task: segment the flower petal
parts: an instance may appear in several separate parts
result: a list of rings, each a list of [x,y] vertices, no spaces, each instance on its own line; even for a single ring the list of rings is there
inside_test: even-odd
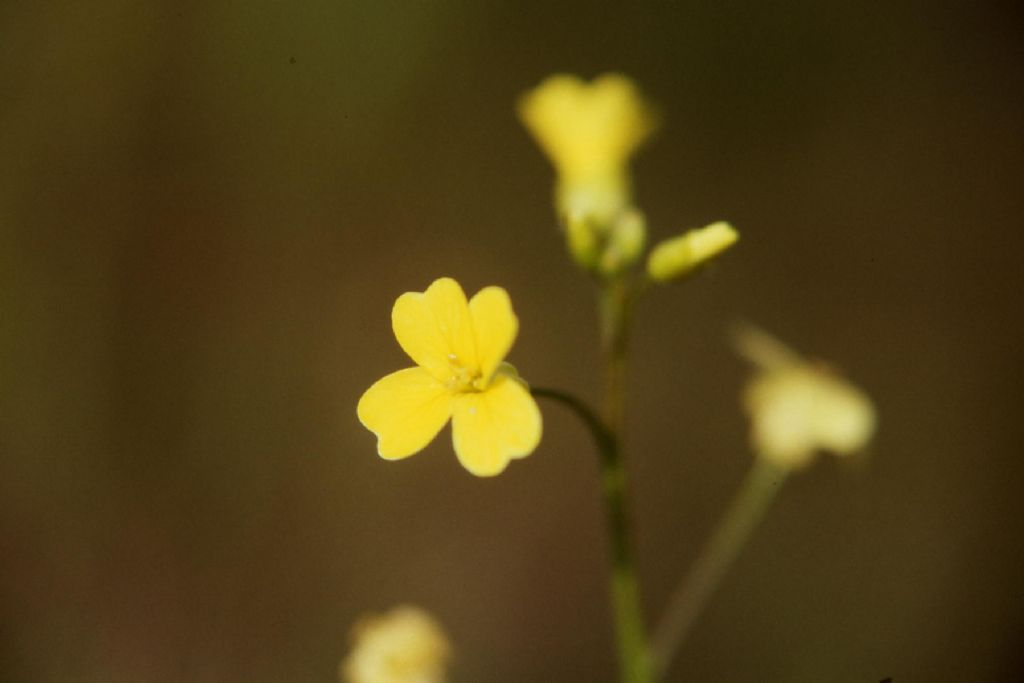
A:
[[[504,470],[510,459],[525,457],[535,449],[540,439],[542,428],[541,414],[535,401],[523,383],[515,377],[503,371],[498,373],[486,391],[456,395],[453,402],[452,418],[454,447],[459,461],[471,473],[478,476],[493,476]]]
[[[852,385],[832,377],[823,377],[818,390],[819,395],[813,416],[815,435],[821,447],[837,455],[846,455],[854,453],[864,448],[870,440],[875,430],[876,418],[873,406],[868,396]]]
[[[473,330],[465,294],[459,284],[451,278],[440,278],[432,283],[424,293],[410,292],[398,297],[392,312],[392,324],[395,335],[402,349],[419,365],[441,382],[447,381],[453,374],[453,365],[465,368],[477,368],[477,358]]]
[[[371,386],[362,396],[357,407],[358,418],[365,427],[378,436],[378,452],[381,457],[390,460],[405,458],[424,448],[444,426],[452,412],[452,396],[442,383],[425,370],[417,367],[400,370],[384,377]]]
[[[806,381],[800,370],[790,370],[779,373],[766,373],[755,379],[748,387],[745,398],[752,420],[751,438],[756,452],[780,466],[787,468],[797,468],[809,464],[813,459],[817,445],[815,440],[813,416],[817,397],[813,385]]]
[[[503,288],[492,286],[481,290],[469,301],[469,309],[475,334],[478,359],[481,374],[485,382],[489,380],[511,347],[516,337],[518,329],[518,320],[513,312],[509,296]]]
[[[605,74],[589,84],[574,76],[561,74],[550,77],[519,101],[519,116],[566,181],[572,184],[587,177],[617,173],[630,155],[657,127],[657,117],[643,99],[633,82],[618,74]]]
[[[824,369],[807,363],[761,373],[747,388],[746,402],[753,421],[752,438],[758,453],[785,467],[799,467],[810,463],[817,451],[824,450],[837,455],[849,455],[865,447],[875,431],[875,411],[869,398],[862,391]]]

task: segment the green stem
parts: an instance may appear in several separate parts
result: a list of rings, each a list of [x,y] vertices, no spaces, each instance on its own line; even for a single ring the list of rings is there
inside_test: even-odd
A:
[[[550,388],[531,387],[530,392],[534,397],[550,399],[561,403],[573,411],[590,431],[600,454],[604,457],[606,450],[613,447],[613,439],[600,418],[587,404],[570,393]]]
[[[772,464],[764,458],[757,458],[729,508],[683,581],[679,585],[671,597],[663,619],[654,634],[652,651],[656,670],[660,675],[664,674],[674,654],[685,639],[731,564],[762,518],[786,478],[787,471]]]
[[[632,294],[626,281],[619,279],[606,283],[601,293],[600,307],[602,348],[605,384],[601,415],[571,394],[551,389],[532,388],[531,392],[538,397],[559,401],[574,411],[592,433],[600,455],[601,477],[610,545],[611,565],[611,596],[615,625],[617,649],[622,683],[653,683],[655,679],[640,599],[640,592],[634,563],[627,500],[627,479],[623,463],[622,440],[624,421],[625,379],[628,333]]]
[[[611,553],[611,590],[622,683],[651,683],[654,679],[633,553],[629,514],[627,478],[623,460],[624,409],[626,394],[626,363],[628,351],[628,338],[632,299],[628,281],[621,278],[607,282],[601,293],[600,306],[602,341],[605,382],[602,414],[612,445],[601,454],[602,480]]]

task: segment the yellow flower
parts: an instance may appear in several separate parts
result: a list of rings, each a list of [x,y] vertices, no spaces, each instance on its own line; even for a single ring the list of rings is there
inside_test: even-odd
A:
[[[357,624],[353,631],[354,647],[339,669],[343,680],[347,683],[442,683],[446,680],[445,671],[452,650],[440,626],[429,614],[415,607],[400,605],[384,615],[367,618]]]
[[[572,75],[553,75],[521,98],[518,109],[520,118],[555,166],[559,178],[557,191],[559,208],[565,215],[578,214],[592,217],[604,224],[630,203],[629,159],[635,150],[656,129],[656,117],[629,79],[619,74],[605,74],[589,84]]]
[[[650,277],[655,280],[662,281],[673,280],[688,274],[717,256],[735,243],[739,237],[737,231],[727,222],[717,222],[703,228],[691,230],[683,234],[659,243],[652,251],[648,259],[647,270]]]
[[[862,391],[820,364],[806,361],[766,334],[755,330],[744,330],[738,337],[739,350],[760,368],[744,392],[744,404],[752,420],[751,439],[755,452],[782,467],[793,469],[810,464],[817,451],[827,451],[837,455],[848,455],[862,450],[873,436],[876,425],[875,409],[869,397]]]
[[[504,470],[510,459],[526,457],[538,446],[543,422],[536,402],[512,366],[503,362],[515,339],[519,327],[506,290],[494,286],[482,289],[468,303],[460,284],[448,277],[435,280],[424,293],[408,292],[398,298],[392,312],[392,326],[398,343],[418,366],[391,373],[372,385],[360,399],[356,413],[364,426],[378,436],[378,454],[389,461],[407,457],[423,449],[451,418],[454,449],[461,464],[476,476],[493,476]]]

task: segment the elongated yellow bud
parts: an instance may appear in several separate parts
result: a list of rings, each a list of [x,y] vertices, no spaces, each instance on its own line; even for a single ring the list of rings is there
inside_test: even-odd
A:
[[[739,234],[729,223],[720,221],[702,228],[690,230],[682,235],[661,242],[652,251],[648,259],[647,272],[652,279],[663,282],[673,280],[686,275],[718,255],[734,244],[739,239]]]

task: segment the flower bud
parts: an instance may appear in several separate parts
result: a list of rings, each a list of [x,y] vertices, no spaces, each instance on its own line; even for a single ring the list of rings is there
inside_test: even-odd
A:
[[[738,233],[729,223],[720,221],[702,228],[690,230],[682,235],[661,242],[653,250],[648,259],[647,272],[652,279],[664,282],[679,278],[688,274],[718,255],[735,243],[739,237]]]
[[[646,240],[646,222],[643,214],[635,208],[631,208],[620,214],[612,226],[603,252],[601,256],[601,272],[606,275],[614,275],[621,272],[636,262],[643,251]]]
[[[572,212],[566,218],[565,227],[567,243],[571,256],[584,270],[591,271],[596,269],[600,258],[603,239],[598,226],[589,215],[578,212]]]

